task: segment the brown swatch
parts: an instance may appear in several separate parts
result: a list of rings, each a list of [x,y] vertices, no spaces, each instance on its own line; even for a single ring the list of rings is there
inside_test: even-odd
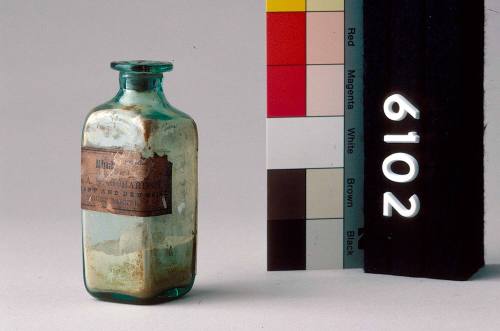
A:
[[[306,215],[306,173],[305,169],[289,169],[285,170],[268,170],[268,220],[299,219],[305,219]]]

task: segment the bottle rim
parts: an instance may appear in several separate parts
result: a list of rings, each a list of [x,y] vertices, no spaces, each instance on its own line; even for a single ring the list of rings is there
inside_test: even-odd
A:
[[[110,67],[115,70],[119,71],[123,73],[139,73],[146,74],[148,73],[153,74],[157,74],[172,71],[174,65],[170,62],[159,61],[143,60],[131,60],[129,61],[115,61],[111,62]]]

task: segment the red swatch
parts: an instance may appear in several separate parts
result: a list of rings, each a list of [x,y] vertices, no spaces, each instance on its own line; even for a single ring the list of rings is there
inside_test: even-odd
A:
[[[296,13],[267,13],[267,59],[268,65],[297,65],[306,63],[306,16],[305,12],[300,12]]]
[[[297,66],[268,66],[267,73],[268,86],[267,87],[268,94],[267,117],[302,117],[306,116],[306,68],[304,64]]]

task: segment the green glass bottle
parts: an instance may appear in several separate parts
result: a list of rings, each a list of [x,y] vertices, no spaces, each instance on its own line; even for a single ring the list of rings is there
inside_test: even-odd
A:
[[[196,268],[197,211],[197,158],[198,142],[196,124],[190,117],[171,106],[165,98],[162,87],[163,72],[172,71],[172,64],[167,62],[143,61],[111,62],[111,68],[119,71],[120,90],[113,99],[93,109],[86,118],[82,136],[81,200],[82,212],[84,273],[85,286],[91,295],[104,300],[144,304],[167,301],[180,297],[192,289]]]

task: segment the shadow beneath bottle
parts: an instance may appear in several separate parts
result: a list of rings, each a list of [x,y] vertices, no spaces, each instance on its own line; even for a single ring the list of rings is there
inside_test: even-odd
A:
[[[476,273],[471,279],[473,281],[483,281],[500,280],[500,264],[490,264],[492,265],[487,265],[485,266]]]
[[[192,290],[181,301],[201,304],[201,303],[218,301],[231,302],[235,304],[252,302],[280,300],[287,299],[308,298],[315,297],[321,294],[322,287],[315,286],[315,283],[320,282],[324,284],[329,283],[331,287],[342,286],[335,283],[334,271],[332,274],[316,275],[312,280],[310,272],[300,271],[302,272],[295,272],[293,276],[282,276],[283,274],[276,273],[262,274],[256,276],[256,278],[243,278],[236,280],[230,280],[218,283],[212,281],[195,284]]]
[[[202,304],[212,302],[229,302],[234,305],[274,301],[305,299],[328,298],[329,302],[337,301],[341,304],[351,301],[356,302],[361,299],[367,293],[356,289],[363,286],[367,292],[372,288],[379,288],[384,287],[389,291],[415,282],[415,284],[424,282],[433,285],[441,280],[427,279],[415,279],[403,277],[364,274],[361,270],[348,270],[317,273],[310,271],[296,272],[289,274],[284,272],[257,274],[255,278],[242,276],[238,279],[229,279],[219,282],[213,280],[196,283],[191,291],[178,302],[184,304]],[[470,280],[471,282],[500,281],[500,264],[491,264],[484,267],[475,274]],[[460,282],[455,286],[461,286]]]
[[[227,286],[227,285],[223,288],[217,288],[213,287],[209,288],[203,287],[194,288],[189,294],[187,294],[183,300],[188,301],[193,301],[201,304],[202,302],[216,300],[232,301],[236,301],[243,298],[250,298],[251,296],[255,296],[255,292],[253,293],[246,290],[248,289],[238,289],[232,286]]]
[[[237,303],[240,302],[253,302],[263,300],[281,299],[286,296],[290,296],[286,289],[279,288],[273,289],[260,283],[261,290],[256,283],[254,288],[246,287],[239,287],[225,284],[219,287],[199,287],[195,288],[188,294],[185,297],[182,301],[201,304],[207,302],[221,301]],[[293,296],[298,295],[294,293]]]

